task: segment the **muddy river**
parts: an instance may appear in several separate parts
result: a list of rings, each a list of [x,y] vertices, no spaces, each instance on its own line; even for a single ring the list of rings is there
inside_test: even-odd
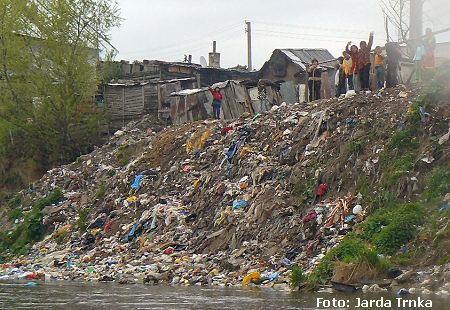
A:
[[[397,297],[389,294],[381,295],[353,294],[349,295],[324,293],[317,294],[293,293],[268,289],[248,288],[250,289],[232,288],[202,287],[171,287],[167,286],[119,285],[108,283],[84,283],[62,282],[39,283],[34,286],[28,286],[23,282],[0,282],[0,309],[165,309],[244,309],[248,310],[259,309],[428,309],[419,307],[411,307],[409,300],[418,303],[420,297],[416,295],[410,295],[404,298],[408,303],[399,307]],[[448,309],[450,298],[444,298],[436,296],[421,296],[421,299],[432,303],[432,309]],[[415,306],[422,306],[423,302]]]

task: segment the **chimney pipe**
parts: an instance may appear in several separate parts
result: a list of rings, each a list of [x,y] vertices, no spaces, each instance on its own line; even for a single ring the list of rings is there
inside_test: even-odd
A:
[[[213,52],[210,52],[209,55],[209,67],[216,68],[220,68],[220,53],[217,53],[217,42],[215,41],[213,41]]]

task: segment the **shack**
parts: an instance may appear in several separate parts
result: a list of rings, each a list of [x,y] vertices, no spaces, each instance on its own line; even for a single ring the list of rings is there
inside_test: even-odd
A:
[[[265,79],[273,81],[279,81],[281,84],[281,93],[283,100],[288,103],[303,102],[307,101],[307,66],[313,59],[317,59],[323,70],[322,79],[322,98],[329,98],[334,96],[334,76],[336,71],[335,66],[338,62],[328,50],[316,48],[316,49],[275,49],[270,59],[264,64],[259,73],[259,79]]]
[[[145,60],[141,61],[135,61],[131,63],[127,61],[120,61],[120,69],[121,79],[142,82],[146,82],[154,80],[168,80],[184,78],[196,78],[198,74],[197,71],[201,66],[197,64],[178,62],[168,62],[156,60]]]
[[[236,119],[246,112],[253,114],[260,113],[268,110],[275,104],[281,104],[281,98],[278,88],[273,85],[265,85],[267,98],[263,103],[257,98],[258,88],[251,83],[247,83],[243,81],[228,80],[227,81],[214,84],[212,88],[220,88],[223,95],[221,114],[221,119]],[[190,89],[172,93],[170,103],[170,108],[166,108],[164,112],[159,115],[162,118],[170,119],[171,123],[178,124],[205,119],[212,117],[212,96],[206,87],[199,89]]]
[[[162,80],[152,80],[145,82],[139,82],[119,80],[117,83],[109,83],[104,86],[103,93],[103,99],[110,122],[110,128],[115,129],[120,128],[128,122],[139,118],[144,114],[149,114],[159,118],[161,113],[165,112],[165,109],[170,108],[170,94],[185,89],[197,88],[197,78],[180,78],[182,79]]]
[[[144,114],[145,98],[145,92],[144,88],[148,83],[109,83],[104,86],[104,97],[105,105],[110,124],[111,129],[117,129],[123,126],[130,121],[139,118]]]

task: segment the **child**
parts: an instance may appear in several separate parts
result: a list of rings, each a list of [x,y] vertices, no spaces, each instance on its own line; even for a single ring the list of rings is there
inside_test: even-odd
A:
[[[416,79],[420,84],[422,80],[423,66],[423,60],[426,54],[426,51],[423,40],[420,40],[416,49],[416,52],[414,57],[415,67],[415,73]]]
[[[385,80],[385,74],[384,57],[382,54],[382,50],[380,46],[375,47],[375,53],[374,62],[376,73],[377,79],[378,89],[380,89],[384,88]]]
[[[358,60],[359,51],[357,46],[355,45],[351,45],[351,41],[350,43],[349,41],[346,47],[346,52],[350,55],[352,63],[352,65],[350,68],[350,74],[352,77],[352,85],[354,90],[358,90],[355,88],[357,88],[355,84],[357,82],[358,72],[359,67]]]
[[[216,87],[217,88],[213,89],[210,87],[208,89],[211,93],[213,97],[213,101],[212,103],[214,118],[218,120],[219,118],[220,120],[220,113],[222,102],[223,96],[220,91],[220,88]]]
[[[365,40],[360,42],[360,48],[358,56],[358,60],[359,76],[361,83],[361,89],[364,91],[370,91],[370,77],[371,61],[371,57],[370,53],[372,48],[374,32],[370,33],[368,44]]]
[[[311,66],[310,64],[307,69],[308,75],[309,100],[311,102],[320,99],[321,81],[322,70],[319,66],[318,60],[313,58]]]
[[[343,63],[343,68],[346,79],[347,89],[345,90],[354,90],[353,77],[352,69],[353,65],[353,63],[352,59],[350,55],[347,51],[344,51],[343,54],[344,58]]]
[[[346,94],[346,85],[345,80],[346,82],[343,66],[344,56],[343,58],[342,56],[338,58],[338,63],[336,66],[335,84],[336,88],[336,97],[338,97],[342,94]]]

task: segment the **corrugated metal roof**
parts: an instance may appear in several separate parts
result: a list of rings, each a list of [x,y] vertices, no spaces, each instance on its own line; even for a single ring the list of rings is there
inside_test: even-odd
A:
[[[207,90],[205,89],[185,89],[180,91],[171,93],[170,96],[185,96],[199,93]]]
[[[112,86],[128,87],[137,86],[143,86],[149,84],[148,82],[136,82],[128,81],[130,82],[118,83],[108,83],[105,85]]]
[[[282,52],[295,63],[299,65],[303,70],[306,70],[306,64],[310,64],[313,59],[317,59],[322,67],[332,67],[336,62],[335,58],[327,49],[323,49],[319,48],[311,49],[306,48],[304,49],[280,49],[281,53]]]

